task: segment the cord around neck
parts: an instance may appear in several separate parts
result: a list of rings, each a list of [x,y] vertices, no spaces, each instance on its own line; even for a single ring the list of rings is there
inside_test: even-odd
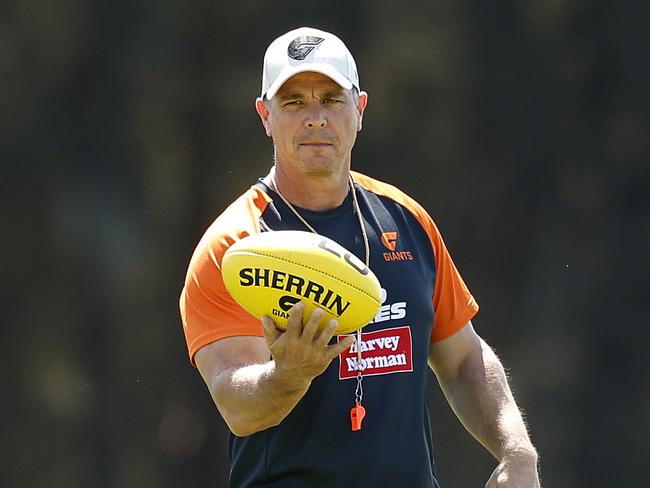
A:
[[[369,242],[366,231],[356,193],[352,177],[349,174],[349,182],[350,190],[352,195],[354,212],[356,213],[361,231],[364,244],[365,258],[365,264],[369,267],[370,252],[369,247]],[[270,175],[271,188],[276,192],[281,199],[290,210],[310,232],[318,234],[316,230],[296,209],[279,190],[275,177],[275,168],[273,168]]]

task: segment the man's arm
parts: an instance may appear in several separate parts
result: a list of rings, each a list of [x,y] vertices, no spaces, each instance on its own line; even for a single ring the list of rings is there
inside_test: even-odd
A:
[[[195,356],[197,366],[210,391],[217,408],[233,433],[239,436],[246,436],[279,424],[293,409],[306,392],[314,378],[322,373],[336,356],[351,346],[354,339],[349,337],[337,344],[328,345],[338,324],[335,320],[330,321],[320,334],[316,332],[323,317],[323,310],[316,309],[303,327],[303,306],[300,302],[291,309],[286,332],[278,330],[270,318],[263,317],[264,337],[236,337],[226,338],[202,347]]]
[[[450,405],[467,430],[500,461],[485,488],[497,487],[510,488],[539,488],[539,481],[537,470],[537,453],[530,440],[523,419],[510,390],[504,370],[499,360],[491,349],[474,331],[472,324],[468,322],[461,330],[449,338],[431,344],[429,351],[429,365],[436,375],[443,391]]]

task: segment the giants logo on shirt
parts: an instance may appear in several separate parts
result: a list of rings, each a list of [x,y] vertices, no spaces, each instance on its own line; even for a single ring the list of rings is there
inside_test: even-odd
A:
[[[362,333],[361,342],[353,345],[339,356],[339,379],[356,378],[358,368],[365,376],[380,375],[401,372],[413,372],[412,357],[412,340],[410,326],[403,326],[366,333]],[[336,338],[339,342],[348,336],[343,335]],[[361,350],[361,362],[358,361],[358,350]]]
[[[382,253],[384,259],[389,262],[394,261],[411,261],[415,260],[411,251],[397,251],[398,232],[394,231],[394,232],[383,232],[380,239],[384,247],[390,251]]]

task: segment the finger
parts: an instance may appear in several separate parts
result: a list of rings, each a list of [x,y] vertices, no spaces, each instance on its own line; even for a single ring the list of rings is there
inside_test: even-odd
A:
[[[302,334],[303,324],[304,304],[301,302],[297,302],[289,311],[289,315],[286,333],[291,336],[298,337]]]
[[[323,346],[328,344],[333,336],[335,331],[338,326],[338,320],[332,319],[328,321],[326,327],[322,331],[316,340],[316,343]]]
[[[263,333],[268,345],[271,345],[282,335],[283,331],[279,330],[271,318],[266,315],[262,317],[262,325]]]
[[[320,308],[316,308],[312,313],[307,322],[303,328],[302,337],[307,341],[312,342],[324,315],[324,311]]]
[[[348,336],[343,340],[328,347],[328,352],[332,359],[348,349],[356,342],[356,338],[353,336]]]

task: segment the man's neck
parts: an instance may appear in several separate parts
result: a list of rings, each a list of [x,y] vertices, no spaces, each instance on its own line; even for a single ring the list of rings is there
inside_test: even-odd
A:
[[[346,172],[339,175],[316,176],[300,175],[293,175],[283,171],[276,165],[263,181],[276,191],[278,191],[292,204],[305,209],[316,211],[322,211],[335,208],[342,204],[349,192],[349,174]]]

